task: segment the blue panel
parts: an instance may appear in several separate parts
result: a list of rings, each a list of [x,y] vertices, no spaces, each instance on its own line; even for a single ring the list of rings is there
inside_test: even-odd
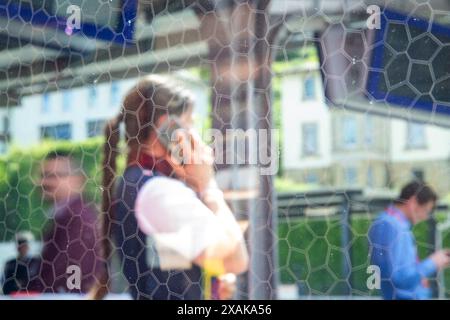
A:
[[[105,26],[88,23],[82,23],[80,30],[73,30],[73,34],[81,33],[85,36],[105,41],[110,41],[122,44],[131,44],[133,41],[133,36],[137,13],[137,0],[122,0],[121,5],[122,9],[116,25],[110,26]],[[66,28],[66,17],[56,16],[49,14],[43,10],[33,11],[30,7],[16,3],[10,3],[9,0],[0,0],[0,17],[4,17],[8,19],[12,19],[33,25],[56,29],[64,32]]]
[[[450,115],[450,106],[443,105],[428,99],[421,101],[416,97],[395,95],[383,89],[380,85],[381,77],[386,73],[384,55],[389,22],[397,22],[406,26],[415,28],[424,32],[428,31],[434,35],[447,36],[450,40],[450,28],[445,27],[437,24],[433,24],[429,22],[416,17],[408,17],[396,12],[384,10],[381,15],[381,29],[376,31],[373,54],[369,74],[367,86],[367,90],[371,97],[377,100],[385,101],[395,106],[403,108],[407,107],[428,112],[435,112],[441,114]]]

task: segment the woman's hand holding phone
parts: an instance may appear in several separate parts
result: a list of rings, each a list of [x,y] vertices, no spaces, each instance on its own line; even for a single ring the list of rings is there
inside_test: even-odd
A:
[[[191,143],[187,143],[186,146],[191,148],[188,154],[191,158],[184,166],[185,173],[187,178],[187,183],[198,193],[203,193],[210,185],[214,177],[214,167],[213,169],[214,159],[213,152],[211,148],[203,142],[195,132],[191,132],[189,136]]]
[[[214,162],[213,152],[211,148],[205,144],[194,130],[188,130],[183,129],[175,131],[175,142],[176,148],[167,154],[168,159],[165,159],[173,166],[175,174],[184,181],[195,191],[201,194],[208,188],[213,180],[214,174],[213,164]],[[183,160],[181,164],[178,160],[181,155]]]

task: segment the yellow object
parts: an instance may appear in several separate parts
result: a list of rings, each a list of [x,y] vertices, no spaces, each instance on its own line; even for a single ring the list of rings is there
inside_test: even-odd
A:
[[[214,277],[218,277],[224,274],[225,274],[225,270],[222,259],[206,259],[204,262],[204,269],[203,267],[204,275],[204,289],[205,295],[204,293],[205,300],[211,300],[212,296],[212,278]]]

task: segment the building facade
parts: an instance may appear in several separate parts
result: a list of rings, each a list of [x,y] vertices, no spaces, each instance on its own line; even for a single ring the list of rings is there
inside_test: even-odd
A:
[[[26,148],[31,147],[46,139],[80,141],[93,137],[102,135],[106,121],[116,115],[119,111],[124,95],[138,80],[137,78],[110,82],[102,84],[85,86],[77,88],[23,97],[20,106],[7,108],[0,108],[0,153],[5,153],[12,147]],[[196,119],[204,119],[209,111],[208,107],[210,103],[206,84],[202,80],[186,71],[173,74],[173,80],[192,91],[196,103],[195,108]]]

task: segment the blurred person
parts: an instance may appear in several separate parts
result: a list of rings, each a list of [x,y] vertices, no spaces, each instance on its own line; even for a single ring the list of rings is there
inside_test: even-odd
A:
[[[129,291],[134,299],[155,299],[159,300],[174,299],[204,299],[201,268],[205,266],[207,261],[221,261],[224,271],[238,274],[247,270],[248,256],[241,229],[225,201],[222,193],[217,186],[214,177],[212,150],[199,139],[193,128],[192,114],[194,106],[193,100],[187,92],[173,85],[164,78],[151,75],[131,89],[125,97],[122,109],[118,116],[110,121],[106,126],[103,212],[107,213],[103,230],[110,230],[122,262],[124,276],[128,282]],[[127,147],[127,166],[115,189],[112,188],[116,167],[117,146],[120,140],[119,129],[123,122]],[[176,136],[175,142],[184,158],[191,156],[197,161],[183,161],[173,156],[174,145],[162,137],[163,127],[169,127],[172,120],[185,132]],[[105,274],[102,285],[92,291],[92,297],[101,298],[107,291],[107,274]],[[111,254],[110,242],[104,241],[106,258]]]
[[[41,257],[42,263],[39,285],[44,292],[57,293],[83,293],[88,291],[95,281],[98,272],[101,268],[101,258],[98,228],[97,223],[97,213],[95,207],[85,201],[83,190],[86,180],[80,164],[67,153],[60,151],[52,151],[46,157],[42,164],[42,176],[40,182],[45,199],[54,204],[50,219],[50,226],[44,235]],[[71,268],[78,268],[80,280],[78,286],[76,279],[70,278],[74,273]],[[67,283],[72,282],[73,286]]]
[[[399,198],[383,212],[379,216],[373,223],[369,231],[369,243],[371,251],[371,264],[380,267],[381,276],[381,291],[384,299],[428,299],[432,297],[432,293],[429,287],[428,278],[432,277],[436,272],[450,266],[450,250],[441,250],[437,251],[424,260],[419,261],[415,238],[412,232],[412,226],[429,218],[437,200],[437,196],[431,187],[422,182],[415,181],[406,185],[401,191]]]
[[[28,286],[30,285],[30,280],[34,278],[37,274],[39,269],[39,260],[30,256],[29,251],[30,250],[29,243],[32,239],[31,233],[27,232],[21,232],[16,235],[16,240],[17,254],[16,258],[7,261],[4,268],[4,274],[3,293],[7,295],[23,292],[27,292],[32,289]]]

